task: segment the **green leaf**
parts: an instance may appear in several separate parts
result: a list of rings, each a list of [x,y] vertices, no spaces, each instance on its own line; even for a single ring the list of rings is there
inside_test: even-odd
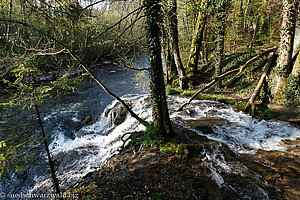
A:
[[[0,144],[0,148],[3,148],[7,146],[5,142],[6,141],[1,141]]]

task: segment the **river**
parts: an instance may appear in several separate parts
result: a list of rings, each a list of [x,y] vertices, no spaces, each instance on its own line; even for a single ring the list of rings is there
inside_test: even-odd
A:
[[[103,116],[101,116],[106,106],[112,102],[113,98],[109,95],[98,85],[93,80],[87,79],[72,93],[65,95],[61,95],[47,100],[39,107],[44,124],[44,128],[47,135],[48,142],[55,160],[61,160],[62,155],[56,155],[54,148],[58,148],[58,144],[62,142],[66,144],[71,141],[75,143],[80,143],[84,146],[87,142],[80,141],[80,137],[76,137],[77,133],[83,125],[84,121],[88,118],[92,121],[96,122],[93,126],[97,126],[97,121]],[[40,162],[35,166],[27,165],[24,170],[19,170],[18,172],[9,174],[10,175],[0,181],[0,191],[9,194],[15,194],[26,193],[36,190],[38,184],[44,180],[48,181],[48,176],[46,172],[48,167],[46,163],[47,158],[44,151],[39,150],[36,152],[40,154]],[[146,88],[134,81],[135,75],[139,71],[132,71],[115,65],[111,62],[106,62],[93,70],[96,76],[114,93],[119,96],[127,94],[141,94],[149,91],[147,86]],[[90,169],[82,169],[79,174],[73,173],[72,177],[67,177],[72,179],[71,184],[90,171],[102,165],[101,162],[94,166],[89,166],[83,165],[82,168],[86,167]],[[148,58],[144,55],[139,55],[131,61],[140,66],[148,66]],[[42,193],[47,193],[49,188],[49,183],[37,190]],[[21,117],[30,118],[33,112],[25,111]],[[61,166],[71,160],[70,158],[64,157],[64,163],[60,163]],[[2,121],[0,125],[4,126],[8,123],[14,123]],[[39,126],[34,134],[39,135]],[[74,153],[71,157],[79,156]],[[21,176],[26,172],[26,177]],[[69,185],[65,185],[64,188]],[[81,165],[82,163],[76,164]]]
[[[46,131],[50,138],[50,149],[56,165],[58,178],[60,182],[60,187],[64,190],[73,185],[85,175],[100,168],[112,155],[116,153],[123,144],[120,137],[126,133],[145,129],[127,113],[125,117],[117,123],[113,116],[113,109],[119,105],[98,86],[94,83],[88,81],[79,87],[74,93],[51,99],[42,110]],[[286,122],[271,120],[263,120],[257,119],[237,110],[231,106],[219,102],[195,100],[181,112],[176,112],[177,107],[188,99],[176,96],[168,96],[171,119],[187,127],[189,122],[201,119],[218,121],[218,125],[212,125],[212,132],[205,133],[198,129],[190,128],[196,130],[198,134],[225,144],[234,152],[251,154],[260,149],[268,151],[274,150],[283,151],[290,151],[283,144],[282,140],[295,140],[300,138],[300,129]],[[130,71],[112,65],[108,65],[96,71],[97,76],[115,93],[123,98],[141,118],[151,121],[151,107],[149,95],[141,87],[137,87],[132,79],[136,72]],[[28,171],[27,180],[19,180],[15,174],[11,179],[1,184],[0,191],[7,193],[27,192],[38,193],[45,193],[54,192],[51,188],[51,180],[44,170],[32,167]],[[232,170],[238,167],[231,166],[221,157],[206,152],[205,162],[212,172],[212,177],[220,186],[224,184],[224,180],[217,172],[216,165],[225,170]],[[147,65],[147,57],[142,56],[136,62],[143,65]],[[92,122],[83,126],[83,122],[88,116],[92,117]],[[45,152],[40,155],[46,160]]]

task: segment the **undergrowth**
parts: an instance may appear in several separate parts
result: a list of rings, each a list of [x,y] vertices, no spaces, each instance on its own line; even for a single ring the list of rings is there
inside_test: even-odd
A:
[[[161,136],[156,136],[154,133],[154,125],[152,124],[147,127],[145,132],[136,132],[132,133],[131,137],[131,141],[128,143],[128,147],[135,146],[149,146],[154,147],[159,145],[164,142],[164,138]]]
[[[142,147],[159,148],[160,152],[163,153],[182,153],[184,150],[185,145],[175,140],[177,139],[167,139],[160,136],[156,136],[154,133],[153,128],[153,124],[151,124],[146,130],[145,132],[137,132],[132,134],[131,136],[131,140],[127,146],[127,147],[131,147],[133,146],[138,147]]]

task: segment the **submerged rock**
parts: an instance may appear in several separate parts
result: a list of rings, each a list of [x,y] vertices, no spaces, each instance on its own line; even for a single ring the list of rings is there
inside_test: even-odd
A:
[[[88,125],[92,123],[93,120],[91,116],[87,116],[82,123],[84,125],[82,126],[87,125]]]
[[[214,132],[212,128],[214,126],[220,126],[230,123],[226,120],[222,118],[216,117],[207,116],[209,117],[202,117],[198,119],[194,120],[185,120],[187,126],[200,130],[204,133],[212,133]]]

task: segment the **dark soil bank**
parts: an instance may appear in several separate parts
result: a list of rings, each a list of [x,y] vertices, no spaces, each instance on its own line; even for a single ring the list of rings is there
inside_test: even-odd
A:
[[[176,139],[171,142],[155,147],[144,147],[138,146],[125,149],[119,154],[112,157],[104,167],[100,170],[89,174],[68,191],[72,193],[78,193],[81,199],[156,199],[154,200],[183,199],[189,200],[196,199],[210,200],[225,199],[300,199],[299,158],[296,154],[285,153],[276,151],[269,152],[265,151],[258,151],[254,154],[241,154],[232,152],[228,147],[221,143],[207,139],[179,125],[174,125],[178,135]],[[299,147],[299,140],[293,145]]]

